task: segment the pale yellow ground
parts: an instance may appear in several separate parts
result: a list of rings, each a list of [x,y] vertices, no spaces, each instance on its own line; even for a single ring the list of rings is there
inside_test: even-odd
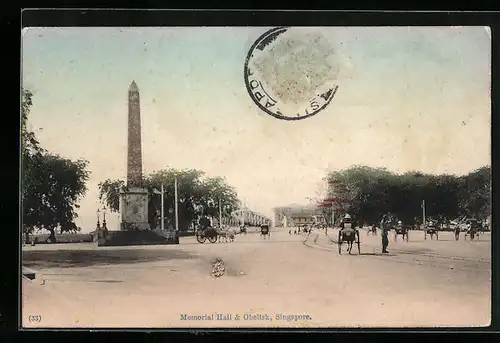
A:
[[[198,244],[193,237],[181,238],[181,245],[115,248],[99,248],[93,244],[45,245],[24,248],[23,257],[25,265],[42,273],[33,281],[22,281],[22,318],[24,327],[312,327],[395,327],[478,326],[489,325],[491,309],[491,247],[490,234],[483,234],[478,241],[454,240],[451,233],[442,233],[439,241],[424,240],[422,232],[410,232],[410,243],[402,242],[400,236],[396,244],[390,235],[389,257],[380,255],[380,237],[367,236],[366,231],[361,231],[361,255],[338,254],[337,247],[329,238],[335,239],[337,232],[313,231],[310,236],[289,235],[287,230],[273,231],[271,240],[265,240],[257,234],[237,235],[234,243]],[[240,315],[240,320],[220,321],[182,321],[181,313],[192,316],[216,313]],[[226,263],[227,273],[217,280],[211,276],[212,260],[220,256]],[[280,314],[309,315],[312,319],[304,321],[277,320],[275,316]],[[269,315],[273,320],[244,320],[245,313]]]

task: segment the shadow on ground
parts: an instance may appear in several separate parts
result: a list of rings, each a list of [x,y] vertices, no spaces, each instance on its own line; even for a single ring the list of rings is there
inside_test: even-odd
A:
[[[173,250],[141,250],[119,249],[112,250],[68,250],[46,251],[23,251],[22,262],[23,266],[29,267],[48,268],[60,268],[83,267],[103,265],[121,264],[162,261],[176,259],[192,259],[198,257],[183,251]]]
[[[248,241],[240,240],[236,239],[232,242],[219,241],[215,243],[210,243],[207,239],[204,243],[200,243],[197,241],[193,241],[189,242],[181,241],[181,245],[192,245],[209,244],[207,245],[214,244],[251,244],[272,243],[299,243],[302,241],[286,240],[273,240],[273,238],[265,238],[267,239],[262,238],[262,240],[258,241]]]

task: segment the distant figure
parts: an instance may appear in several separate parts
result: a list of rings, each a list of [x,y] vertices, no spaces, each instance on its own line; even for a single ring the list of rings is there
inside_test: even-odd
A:
[[[389,243],[388,236],[389,227],[388,229],[389,222],[388,224],[389,219],[387,214],[384,214],[380,223],[381,234],[382,238],[382,253],[386,254],[390,252],[386,251]]]
[[[211,225],[210,219],[208,217],[204,216],[201,218],[200,218],[199,222],[201,230],[204,230],[210,227]]]
[[[459,240],[460,232],[460,225],[456,224],[458,225],[455,225],[454,230],[455,239],[458,241]]]

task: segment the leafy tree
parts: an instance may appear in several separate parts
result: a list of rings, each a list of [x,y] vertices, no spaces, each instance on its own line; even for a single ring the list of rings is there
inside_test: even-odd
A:
[[[159,226],[158,214],[161,213],[161,197],[158,192],[164,184],[164,203],[165,227],[175,227],[175,194],[174,185],[176,176],[178,183],[178,213],[180,230],[185,230],[203,214],[215,218],[219,217],[219,198],[221,203],[223,217],[228,217],[233,211],[237,209],[239,204],[235,190],[227,184],[225,180],[219,177],[211,178],[204,178],[204,172],[192,169],[180,170],[170,168],[163,170],[157,171],[144,178],[143,183],[149,194],[149,206],[148,217],[151,227],[155,228]],[[99,183],[100,197],[101,201],[107,205],[111,211],[119,212],[119,194],[121,189],[126,189],[125,182],[121,180],[108,180]]]
[[[491,194],[491,172],[488,166],[479,169],[462,177],[451,175],[430,175],[414,171],[402,174],[391,173],[385,169],[362,166],[355,166],[344,170],[331,172],[327,175],[327,179],[337,181],[328,189],[329,196],[335,196],[337,190],[341,188],[345,190],[342,196],[348,203],[347,209],[350,213],[367,222],[377,222],[384,213],[391,213],[404,222],[411,223],[413,219],[421,216],[421,202],[425,199],[427,216],[437,218],[454,218],[465,215],[475,215],[484,218],[490,214]]]
[[[21,122],[21,157],[28,157],[35,154],[40,154],[45,151],[41,147],[35,135],[35,133],[27,129],[28,118],[32,104],[32,93],[28,90],[22,89]]]
[[[489,166],[485,166],[476,170],[461,178],[462,186],[462,191],[460,192],[459,201],[463,214],[470,216],[474,215],[484,219],[491,214],[491,169]]]
[[[74,220],[77,216],[75,209],[79,208],[78,202],[86,191],[86,182],[89,176],[87,169],[88,162],[84,160],[73,161],[48,152],[41,147],[34,133],[27,129],[28,117],[32,103],[32,93],[23,89],[22,94],[21,125],[21,151],[22,189],[21,196],[23,211],[23,231],[28,241],[30,233],[36,230],[47,230],[51,233],[49,238],[51,242],[56,242],[55,232],[58,227],[61,232],[78,230]]]

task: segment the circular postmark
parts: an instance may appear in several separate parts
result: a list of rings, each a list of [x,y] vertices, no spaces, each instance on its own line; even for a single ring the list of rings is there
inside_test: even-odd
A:
[[[244,79],[248,93],[257,106],[266,113],[276,118],[286,120],[298,120],[310,117],[325,109],[330,103],[337,92],[338,86],[337,81],[340,68],[336,53],[329,41],[318,29],[301,27],[278,27],[266,32],[257,39],[249,50],[244,67]]]

